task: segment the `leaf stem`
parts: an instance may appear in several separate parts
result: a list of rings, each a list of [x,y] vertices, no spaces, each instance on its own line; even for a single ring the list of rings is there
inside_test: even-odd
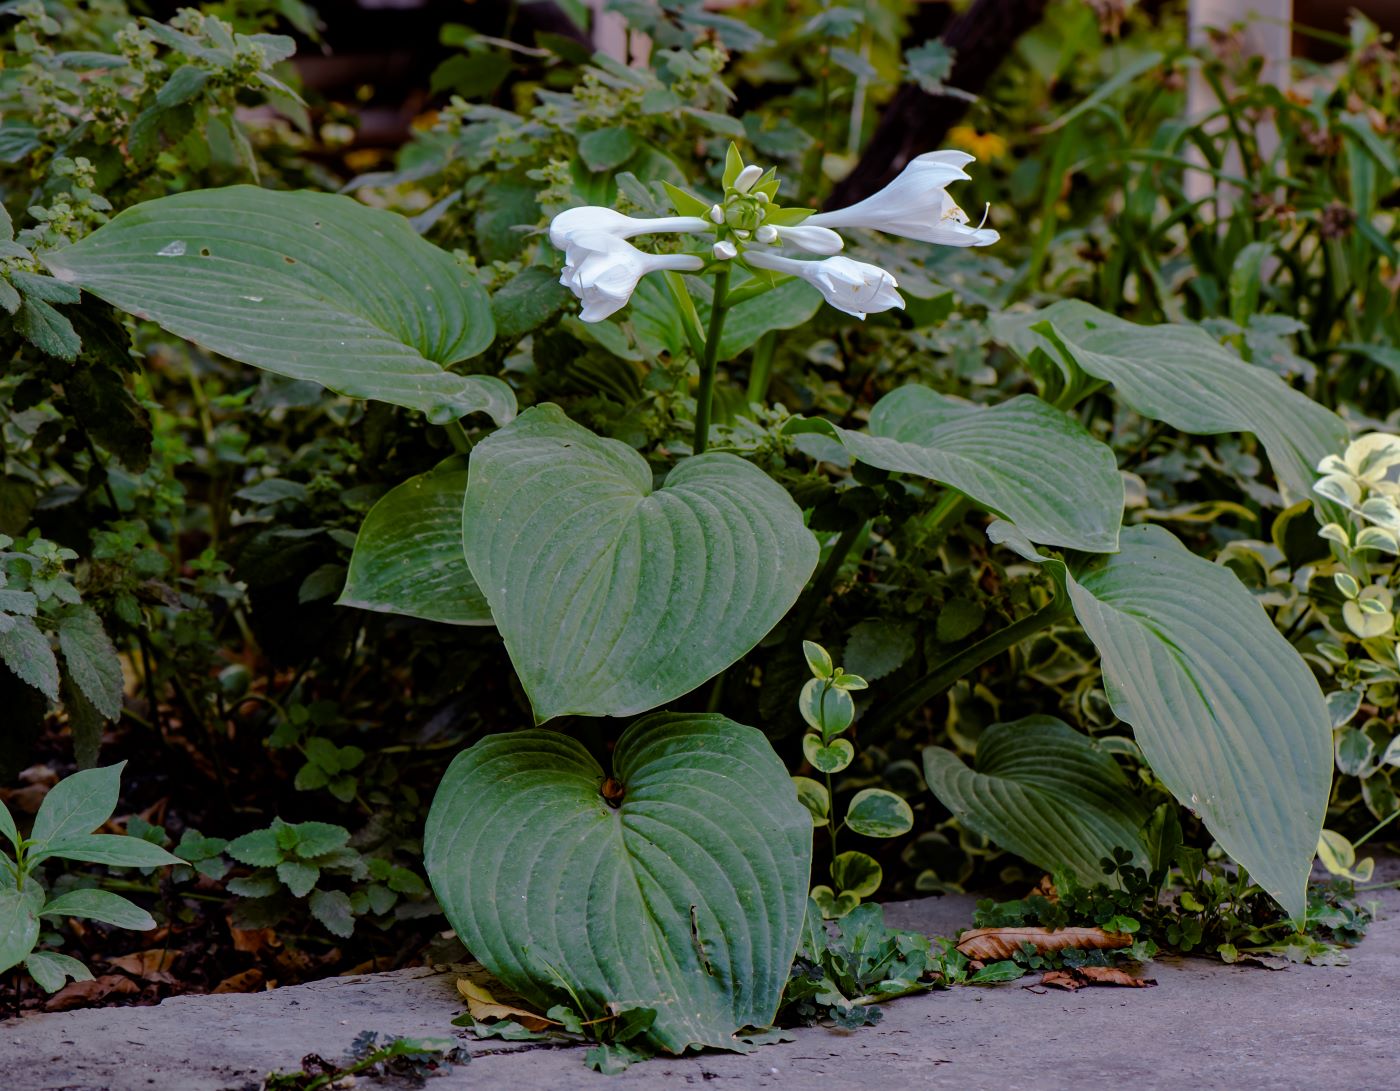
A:
[[[709,325],[705,340],[696,410],[693,454],[702,454],[707,449],[712,409],[713,393],[719,346],[727,307],[726,299],[731,270],[726,266],[718,271],[715,278],[713,299]]]
[[[873,741],[886,735],[900,719],[948,689],[966,674],[1039,632],[1071,616],[1068,600],[1058,598],[1042,608],[980,640],[948,659],[879,708],[862,732],[863,741]]]
[[[468,454],[474,445],[460,420],[454,420],[444,425],[454,451],[458,454]]]

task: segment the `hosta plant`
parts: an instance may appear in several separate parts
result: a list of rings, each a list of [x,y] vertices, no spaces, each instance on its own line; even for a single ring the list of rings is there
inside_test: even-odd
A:
[[[954,642],[946,657],[864,710],[857,728],[876,739],[985,663],[1048,628],[1079,626],[1100,654],[1107,696],[1159,779],[1266,893],[1299,918],[1331,780],[1327,708],[1310,670],[1230,569],[1200,558],[1160,525],[1123,525],[1124,490],[1115,453],[1090,428],[1119,408],[1187,434],[1252,433],[1289,497],[1308,496],[1319,460],[1344,445],[1342,421],[1192,325],[1136,326],[1079,301],[994,315],[992,333],[1020,365],[1022,394],[985,406],[911,383],[841,417],[795,416],[765,402],[774,331],[798,328],[822,305],[885,322],[905,301],[889,268],[842,254],[856,229],[974,248],[996,242],[994,230],[972,226],[946,190],[966,177],[967,155],[920,155],[885,190],[850,208],[821,213],[779,203],[779,179],[731,151],[714,184],[619,178],[639,199],[666,196],[675,215],[637,217],[585,204],[557,216],[548,235],[563,260],[541,248],[526,297],[559,278],[584,304],[577,327],[627,360],[635,339],[664,346],[652,376],[690,373],[694,390],[675,397],[664,435],[625,441],[595,432],[549,401],[518,410],[519,371],[492,345],[498,321],[514,345],[530,329],[514,279],[489,299],[471,268],[417,236],[406,220],[343,196],[237,187],[181,193],[130,208],[75,244],[39,254],[53,278],[235,361],[418,413],[447,429],[458,454],[385,494],[363,523],[341,600],[352,607],[497,629],[535,723],[571,729],[575,717],[637,717],[605,763],[572,734],[537,727],[486,737],[453,762],[432,809],[424,847],[429,875],[448,918],[479,959],[525,998],[592,1019],[644,1012],[650,1047],[743,1046],[743,1029],[771,1021],[804,916],[812,846],[812,819],[763,734],[724,716],[724,675],[779,630],[794,652],[844,561],[878,521],[863,508],[837,536],[818,528],[812,495],[774,465],[803,451],[850,473],[827,490],[865,491],[893,511],[949,585],[969,577],[941,547],[954,529],[985,532],[1022,604],[1004,627]],[[930,787],[965,822],[1049,868],[1070,870],[1110,839],[1135,856],[1142,812],[1067,726],[1041,723],[1022,733],[1037,770],[996,750],[1015,724],[983,737],[975,773],[929,756]],[[838,761],[849,719],[816,717],[815,756]],[[814,681],[827,697],[857,684],[818,655]],[[1039,828],[1053,809],[1090,838],[1046,839]],[[730,367],[748,353],[751,398],[728,388]],[[869,883],[835,880],[834,900]],[[1050,791],[1037,775],[1052,767],[1063,774]]]
[[[185,862],[151,842],[132,836],[92,832],[106,824],[117,805],[123,763],[79,772],[59,782],[46,794],[27,836],[20,832],[10,811],[0,802],[0,831],[12,850],[0,853],[0,972],[21,964],[46,991],[55,992],[68,980],[91,980],[92,974],[80,960],[49,947],[42,922],[73,918],[90,920],[122,928],[149,930],[157,926],[149,913],[120,895],[95,887],[77,887],[51,897],[44,883],[45,861],[60,860],[125,868],[150,868]]]

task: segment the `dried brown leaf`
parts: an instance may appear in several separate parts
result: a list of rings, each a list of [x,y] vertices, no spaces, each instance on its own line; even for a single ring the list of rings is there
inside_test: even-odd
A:
[[[154,948],[118,957],[111,957],[106,960],[110,965],[148,981],[164,983],[173,983],[174,979],[170,972],[178,953],[164,948]]]
[[[247,993],[260,990],[263,986],[265,981],[265,976],[262,970],[255,967],[230,976],[219,982],[210,992],[217,994],[228,993]]]
[[[230,923],[229,929],[235,951],[255,954],[268,947],[277,948],[281,946],[281,942],[273,928],[251,929],[238,929]]]
[[[1038,985],[1075,991],[1082,987],[1094,985],[1140,988],[1156,986],[1155,980],[1138,976],[1122,968],[1113,967],[1084,966],[1073,969],[1046,971],[1040,978]]]
[[[1073,927],[1056,930],[1039,927],[1001,927],[969,930],[963,933],[956,945],[958,951],[972,960],[993,961],[1011,958],[1020,950],[1022,944],[1029,943],[1042,953],[1074,948],[1081,949],[1115,949],[1129,946],[1133,941],[1130,935],[1119,933],[1109,933],[1098,927]]]
[[[481,982],[468,977],[461,977],[457,983],[458,991],[467,1002],[468,1010],[475,1021],[493,1021],[503,1019],[511,1019],[531,1031],[540,1031],[560,1024],[537,1013],[512,1005],[499,1002]]]
[[[71,982],[48,998],[44,1006],[47,1011],[63,1011],[96,1003],[112,995],[134,995],[140,993],[140,986],[129,978],[118,974],[97,976],[94,980]]]

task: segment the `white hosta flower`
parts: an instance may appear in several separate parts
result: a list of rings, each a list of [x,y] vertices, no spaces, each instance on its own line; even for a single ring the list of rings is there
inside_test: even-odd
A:
[[[745,251],[745,260],[754,267],[800,277],[815,286],[831,306],[863,320],[866,315],[904,306],[904,301],[897,291],[897,280],[883,269],[842,256],[829,257],[819,261],[804,261],[757,250]]]
[[[912,160],[896,178],[880,191],[852,206],[811,216],[802,225],[832,228],[867,228],[935,244],[964,247],[991,245],[1000,237],[995,230],[968,226],[968,217],[946,193],[946,186],[955,181],[970,179],[963,168],[975,158],[960,151],[938,151],[921,155]]]
[[[569,288],[584,304],[579,317],[585,322],[597,322],[605,319],[626,305],[642,276],[659,270],[695,271],[703,267],[704,261],[697,256],[682,254],[650,254],[638,249],[615,234],[605,230],[577,231],[570,236],[560,283]]]
[[[566,210],[555,216],[551,222],[549,233],[551,244],[568,255],[572,239],[581,234],[602,231],[624,239],[644,234],[685,232],[689,233],[706,232],[711,228],[702,218],[679,216],[656,218],[634,218],[602,206],[581,206]]]
[[[840,235],[828,228],[812,225],[808,222],[799,225],[788,227],[774,226],[777,241],[794,246],[806,252],[821,255],[836,255],[843,249],[844,243]]]

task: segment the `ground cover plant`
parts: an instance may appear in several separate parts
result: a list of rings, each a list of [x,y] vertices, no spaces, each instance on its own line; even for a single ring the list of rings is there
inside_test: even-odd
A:
[[[176,869],[125,883],[191,951],[226,949],[203,985],[246,989],[335,969],[472,955],[541,1025],[508,1032],[586,1036],[605,1070],[659,1051],[756,1048],[777,1021],[869,1022],[876,1002],[931,987],[1150,958],[1154,949],[1327,960],[1365,928],[1349,897],[1370,878],[1358,848],[1393,831],[1396,702],[1394,348],[1394,59],[1385,36],[1358,18],[1339,61],[1307,69],[1285,94],[1229,49],[1187,50],[1172,14],[1097,21],[1082,4],[1054,4],[952,133],[855,198],[835,197],[900,84],[948,98],[951,55],[895,6],[706,12],[690,4],[618,5],[653,44],[647,65],[627,65],[532,24],[443,26],[433,105],[394,149],[355,143],[356,104],[304,84],[292,57],[336,30],[303,5],[215,4],[160,20],[109,2],[62,10],[34,0],[2,8],[16,63],[0,73],[0,352],[0,679],[16,853],[3,933],[49,991],[62,944],[111,942],[72,925],[33,952],[41,904],[22,891],[51,801],[100,771],[117,754],[129,760],[125,840]],[[1017,895],[970,924],[1125,936],[1086,956],[1021,951],[990,959],[884,929],[874,897],[993,885]],[[1211,116],[1182,120],[1186,75],[1214,90]],[[1308,887],[1318,851],[1340,886]],[[1056,896],[1020,897],[1045,872]]]

